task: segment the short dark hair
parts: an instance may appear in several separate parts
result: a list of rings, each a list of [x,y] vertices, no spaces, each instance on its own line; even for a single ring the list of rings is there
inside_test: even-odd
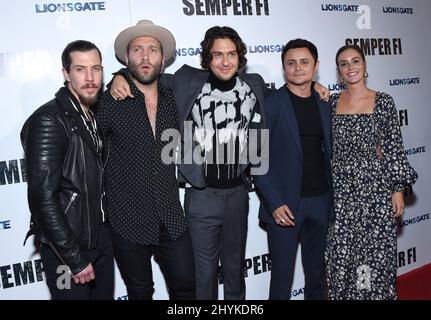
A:
[[[339,49],[336,54],[335,59],[336,65],[338,68],[338,58],[341,53],[349,49],[353,49],[354,50],[360,55],[364,62],[366,62],[365,56],[363,51],[362,48],[357,45],[353,45],[355,44],[351,45],[345,45],[340,48]]]
[[[288,50],[292,49],[301,48],[307,48],[313,57],[315,62],[315,64],[318,60],[318,51],[315,45],[309,41],[304,39],[296,38],[298,39],[291,40],[285,45],[282,51],[281,58],[282,64],[284,67],[284,58]]]
[[[237,32],[233,29],[229,27],[225,26],[222,27],[218,26],[214,26],[206,31],[204,39],[201,43],[202,50],[201,55],[201,65],[203,69],[207,70],[210,68],[210,64],[212,60],[212,55],[210,51],[214,44],[214,41],[218,39],[230,39],[235,43],[237,51],[239,58],[239,69],[243,68],[246,64],[247,60],[245,56],[247,52],[247,49],[245,44],[242,40]]]
[[[77,40],[68,44],[63,51],[61,58],[62,60],[62,65],[64,69],[68,72],[70,71],[70,67],[72,62],[71,55],[72,52],[87,52],[92,50],[96,50],[98,52],[101,62],[102,60],[102,56],[100,51],[94,43],[84,40]]]

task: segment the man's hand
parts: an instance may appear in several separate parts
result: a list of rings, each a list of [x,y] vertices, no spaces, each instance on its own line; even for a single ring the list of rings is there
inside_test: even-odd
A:
[[[314,86],[314,90],[319,94],[321,100],[328,102],[329,101],[330,91],[324,86],[323,86],[318,82],[316,82]]]
[[[89,265],[84,269],[82,271],[75,275],[72,275],[73,281],[74,279],[75,284],[84,284],[89,282],[95,279],[95,275],[94,270],[91,263],[89,263]]]
[[[272,214],[273,217],[276,223],[281,226],[285,227],[290,226],[294,226],[294,216],[292,212],[290,210],[287,205],[283,205],[275,210]]]
[[[128,83],[124,77],[120,75],[116,75],[112,81],[112,85],[110,89],[110,93],[112,97],[116,100],[123,100],[128,97],[133,98],[135,98],[134,97],[131,92],[130,87]]]
[[[394,192],[392,196],[392,205],[394,216],[395,217],[399,217],[403,214],[403,210],[405,206],[404,201],[404,197],[403,192]]]

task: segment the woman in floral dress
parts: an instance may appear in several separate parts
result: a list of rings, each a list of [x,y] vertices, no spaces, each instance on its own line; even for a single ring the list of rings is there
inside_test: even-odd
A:
[[[396,218],[401,216],[404,206],[403,189],[417,180],[417,174],[409,164],[405,154],[395,105],[391,96],[385,93],[373,91],[365,86],[365,78],[367,77],[365,57],[360,47],[349,45],[339,49],[336,56],[337,69],[342,80],[347,86],[347,90],[339,94],[334,94],[330,97],[333,108],[333,157],[332,161],[334,194],[334,219],[329,228],[326,252],[328,299],[396,299],[397,245],[397,225]]]

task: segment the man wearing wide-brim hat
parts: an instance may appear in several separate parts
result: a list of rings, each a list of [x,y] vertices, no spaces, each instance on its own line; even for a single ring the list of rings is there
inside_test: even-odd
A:
[[[175,39],[170,31],[163,27],[154,24],[148,20],[140,20],[136,25],[128,28],[122,31],[117,37],[114,43],[114,48],[116,56],[123,64],[126,64],[127,51],[129,47],[130,42],[135,38],[145,36],[154,38],[158,40],[161,44],[162,54],[165,59],[165,63],[168,65],[173,62],[175,56],[175,52],[176,44]]]
[[[126,29],[117,36],[114,47],[117,58],[127,66],[126,78],[135,99],[116,100],[107,92],[103,95],[97,116],[110,141],[111,147],[110,159],[106,168],[106,201],[112,229],[115,257],[123,279],[126,285],[129,299],[151,299],[154,292],[152,274],[151,258],[154,255],[164,276],[171,299],[195,299],[194,260],[191,242],[180,200],[175,172],[175,163],[163,163],[161,153],[169,141],[162,141],[161,136],[166,129],[178,129],[178,120],[174,98],[170,89],[159,83],[158,79],[165,63],[171,62],[175,55],[175,39],[168,30],[147,20],[141,20],[134,26]]]

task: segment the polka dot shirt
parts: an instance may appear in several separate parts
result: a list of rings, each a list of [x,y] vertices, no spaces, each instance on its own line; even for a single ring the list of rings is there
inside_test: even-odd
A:
[[[98,108],[97,118],[109,140],[110,146],[109,158],[105,171],[106,202],[110,221],[114,230],[127,240],[144,245],[158,245],[159,241],[160,223],[164,224],[168,230],[171,239],[175,240],[180,237],[186,228],[186,224],[182,207],[179,198],[178,185],[175,174],[175,163],[163,164],[161,154],[163,147],[173,141],[161,141],[161,134],[166,129],[178,129],[178,121],[174,98],[171,91],[159,83],[158,88],[158,103],[156,119],[156,136],[154,137],[146,110],[144,94],[128,79],[134,98],[128,98],[122,101],[115,101],[107,90],[104,94]]]

